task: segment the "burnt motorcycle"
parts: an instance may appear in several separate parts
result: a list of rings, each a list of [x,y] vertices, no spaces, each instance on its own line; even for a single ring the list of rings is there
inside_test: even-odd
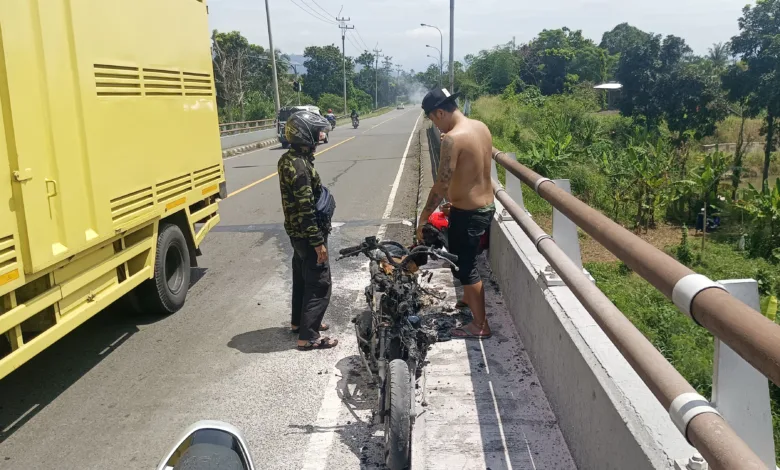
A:
[[[378,241],[376,237],[368,237],[360,245],[340,250],[340,259],[362,254],[369,258],[370,283],[364,290],[369,309],[356,316],[353,320],[363,363],[373,383],[377,385],[379,398],[377,414],[385,429],[385,463],[390,470],[400,470],[410,467],[411,432],[414,421],[414,390],[429,345],[436,341],[436,337],[422,328],[422,320],[419,315],[422,305],[422,296],[427,292],[418,282],[425,274],[419,269],[429,261],[441,259],[456,270],[457,256],[440,249],[424,246],[419,246],[409,249],[394,241]]]

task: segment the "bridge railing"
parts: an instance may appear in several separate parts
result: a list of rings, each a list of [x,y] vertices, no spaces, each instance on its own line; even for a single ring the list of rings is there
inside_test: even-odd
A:
[[[224,123],[219,125],[220,132],[221,136],[229,135],[273,128],[277,120],[273,119],[266,119],[264,120],[244,121],[240,122]]]
[[[248,121],[225,123],[219,124],[220,134],[222,136],[230,135],[274,128],[276,125],[276,119],[267,119],[263,120]],[[349,115],[336,115],[337,120],[346,119]]]
[[[528,186],[665,295],[683,312],[698,324],[706,328],[776,384],[780,383],[780,327],[729,294],[718,284],[696,273],[557,186],[550,180],[534,172],[506,153],[493,149],[494,160]],[[526,234],[628,362],[669,414],[676,427],[715,469],[739,469],[766,468],[765,464],[737,434],[704,397],[700,395],[592,281],[558,244],[535,223],[524,209],[510,197],[500,184],[494,180],[494,190],[497,199]]]

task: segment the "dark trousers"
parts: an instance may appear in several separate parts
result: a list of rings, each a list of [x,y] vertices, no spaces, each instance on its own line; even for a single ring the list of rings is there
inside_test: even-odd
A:
[[[293,281],[292,298],[292,315],[291,323],[300,327],[299,340],[316,341],[320,336],[319,331],[325,313],[330,301],[332,283],[330,270],[328,261],[322,265],[317,265],[317,253],[306,239],[291,239],[294,252],[292,260]]]

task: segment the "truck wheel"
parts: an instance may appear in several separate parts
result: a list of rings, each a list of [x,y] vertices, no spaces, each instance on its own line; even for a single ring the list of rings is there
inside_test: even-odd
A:
[[[390,361],[385,392],[385,458],[386,466],[391,470],[402,470],[408,468],[410,463],[411,422],[410,418],[411,404],[411,391],[409,370],[405,361],[398,359]]]
[[[160,313],[167,314],[177,312],[184,304],[190,281],[190,252],[185,238],[180,228],[173,224],[160,224],[157,242],[154,270],[154,277],[148,284],[144,293],[150,309]]]

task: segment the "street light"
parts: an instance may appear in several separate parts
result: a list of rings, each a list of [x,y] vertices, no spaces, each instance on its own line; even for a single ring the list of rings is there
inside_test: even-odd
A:
[[[440,64],[440,78],[439,83],[441,88],[442,85],[443,65],[443,53],[442,55],[443,47],[443,35],[441,30],[437,27],[429,24],[421,23],[421,27],[428,27],[436,29],[440,35],[440,49],[438,49],[440,54],[439,62]],[[425,47],[431,47],[430,45]]]
[[[440,89],[442,86],[443,66],[443,61],[442,63],[443,57],[442,52],[441,50],[430,45],[426,45],[427,48],[430,48],[435,50],[440,53],[439,54],[440,75],[439,79],[439,83]]]

